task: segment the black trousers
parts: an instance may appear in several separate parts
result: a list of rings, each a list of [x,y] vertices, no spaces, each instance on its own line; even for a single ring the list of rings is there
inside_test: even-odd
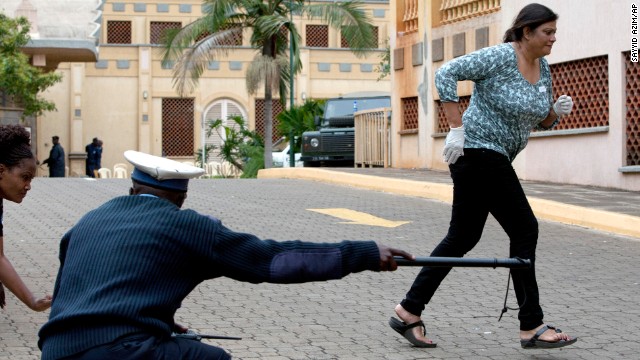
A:
[[[512,269],[513,285],[520,308],[518,316],[521,330],[532,330],[543,323],[543,313],[539,303],[539,295],[535,272],[535,253],[538,235],[538,223],[528,202],[518,178],[507,157],[494,151],[481,149],[465,149],[464,154],[456,163],[449,166],[454,187],[451,219],[447,235],[433,251],[430,256],[445,257],[462,257],[476,246],[481,237],[488,215],[492,214],[506,232],[510,240],[509,256],[530,259],[533,266],[529,269]],[[417,276],[401,305],[412,314],[420,316],[442,281],[452,268],[424,267]]]
[[[65,360],[225,360],[232,359],[230,355],[220,348],[209,345],[196,340],[172,337],[167,339],[158,338],[147,334],[136,334],[119,339],[111,343],[99,346],[88,350],[84,352],[64,359]]]

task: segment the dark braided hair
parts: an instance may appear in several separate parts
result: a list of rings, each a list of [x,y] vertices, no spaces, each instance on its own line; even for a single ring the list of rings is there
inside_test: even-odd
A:
[[[511,27],[505,32],[503,40],[504,43],[523,40],[524,32],[524,28],[528,28],[532,30],[545,23],[558,20],[558,15],[546,6],[532,2],[532,4],[526,5],[519,13],[516,17]]]
[[[0,125],[0,163],[10,168],[18,164],[22,160],[26,158],[33,158],[34,156],[31,150],[30,141],[30,134],[25,128],[19,125]]]

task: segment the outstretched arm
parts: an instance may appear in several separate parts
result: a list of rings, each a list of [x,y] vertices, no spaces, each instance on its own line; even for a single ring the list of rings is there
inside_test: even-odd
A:
[[[401,256],[411,260],[412,256],[404,251],[380,245],[373,241],[344,241],[337,243],[317,243],[311,242],[262,240],[253,235],[234,232],[221,225],[215,237],[214,247],[210,249],[218,276],[227,276],[237,280],[250,282],[293,283],[338,279],[352,273],[368,270],[373,271],[392,271],[398,268],[393,256]]]
[[[4,255],[3,248],[3,237],[0,237],[0,281],[19,299],[30,308],[35,311],[43,311],[47,309],[51,306],[51,296],[48,295],[41,299],[36,299],[32,293],[27,287],[19,276],[10,262]]]

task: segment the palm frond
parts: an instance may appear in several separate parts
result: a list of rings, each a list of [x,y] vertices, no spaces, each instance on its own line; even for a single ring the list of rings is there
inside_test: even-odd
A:
[[[206,0],[204,16],[182,28],[168,31],[163,39],[162,56],[162,63],[166,66],[176,61],[173,71],[174,76],[173,83],[178,93],[182,96],[193,91],[208,62],[218,57],[227,55],[230,49],[228,44],[232,44],[234,39],[241,35],[242,30],[241,26],[234,27],[229,25],[238,24],[242,25],[246,14],[238,10],[242,2],[238,0]]]
[[[242,29],[240,28],[231,28],[225,30],[219,31],[204,38],[198,41],[191,47],[184,49],[181,56],[173,69],[174,79],[174,85],[178,93],[182,95],[191,93],[197,85],[199,77],[201,76],[208,62],[213,60],[221,56],[226,56],[232,48],[227,45],[235,38]]]
[[[250,94],[255,94],[258,90],[261,84],[268,86],[275,91],[280,89],[281,75],[288,67],[288,59],[281,56],[274,58],[260,54],[257,54],[247,68],[246,83],[247,89]]]

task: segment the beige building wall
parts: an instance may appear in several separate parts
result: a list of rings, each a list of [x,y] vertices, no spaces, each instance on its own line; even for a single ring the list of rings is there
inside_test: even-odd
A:
[[[178,21],[185,25],[201,16],[201,0],[170,2],[162,0],[116,1],[107,0],[101,9],[102,19],[98,63],[62,63],[57,70],[63,74],[63,81],[47,91],[45,96],[55,100],[58,110],[37,118],[41,136],[38,140],[39,154],[48,154],[51,142],[43,137],[55,134],[60,136],[61,143],[69,157],[70,176],[84,176],[84,147],[94,136],[104,140],[102,166],[112,168],[115,163],[126,163],[122,152],[133,149],[158,155],[162,154],[162,98],[179,97],[173,87],[173,71],[162,67],[159,46],[149,44],[149,30],[151,21]],[[329,28],[329,48],[301,48],[303,70],[294,81],[295,103],[301,103],[303,98],[329,98],[352,92],[369,90],[390,91],[390,78],[378,80],[379,73],[375,71],[383,53],[388,36],[389,6],[388,1],[365,1],[366,11],[379,32],[379,49],[371,52],[366,57],[357,57],[348,50],[340,48],[340,31]],[[205,70],[195,91],[187,97],[195,98],[195,113],[193,126],[194,152],[201,148],[203,116],[213,103],[222,100],[230,100],[243,109],[251,129],[255,126],[255,100],[263,97],[263,90],[252,96],[246,90],[245,73],[256,52],[247,45],[250,33],[245,32],[242,47],[235,48],[226,55],[218,59],[218,70]],[[132,21],[132,44],[106,44],[107,24],[111,19]],[[304,44],[306,24],[324,24],[320,21],[294,17]],[[168,5],[169,12],[158,12],[157,4]],[[184,5],[190,5],[190,12],[185,13]],[[192,156],[176,160],[193,160]],[[45,168],[40,175],[48,173]]]
[[[431,23],[430,19],[424,15],[431,13],[431,1],[426,0],[394,1],[391,7],[392,18],[396,20],[392,22],[391,51],[392,110],[391,137],[391,166],[403,168],[418,168],[429,167],[430,149],[429,133],[423,130],[430,127],[431,118],[425,116],[433,105],[418,100],[419,129],[404,129],[402,124],[403,110],[403,99],[415,98],[421,96],[422,99],[431,97],[430,81],[429,47],[430,37],[427,30]]]

